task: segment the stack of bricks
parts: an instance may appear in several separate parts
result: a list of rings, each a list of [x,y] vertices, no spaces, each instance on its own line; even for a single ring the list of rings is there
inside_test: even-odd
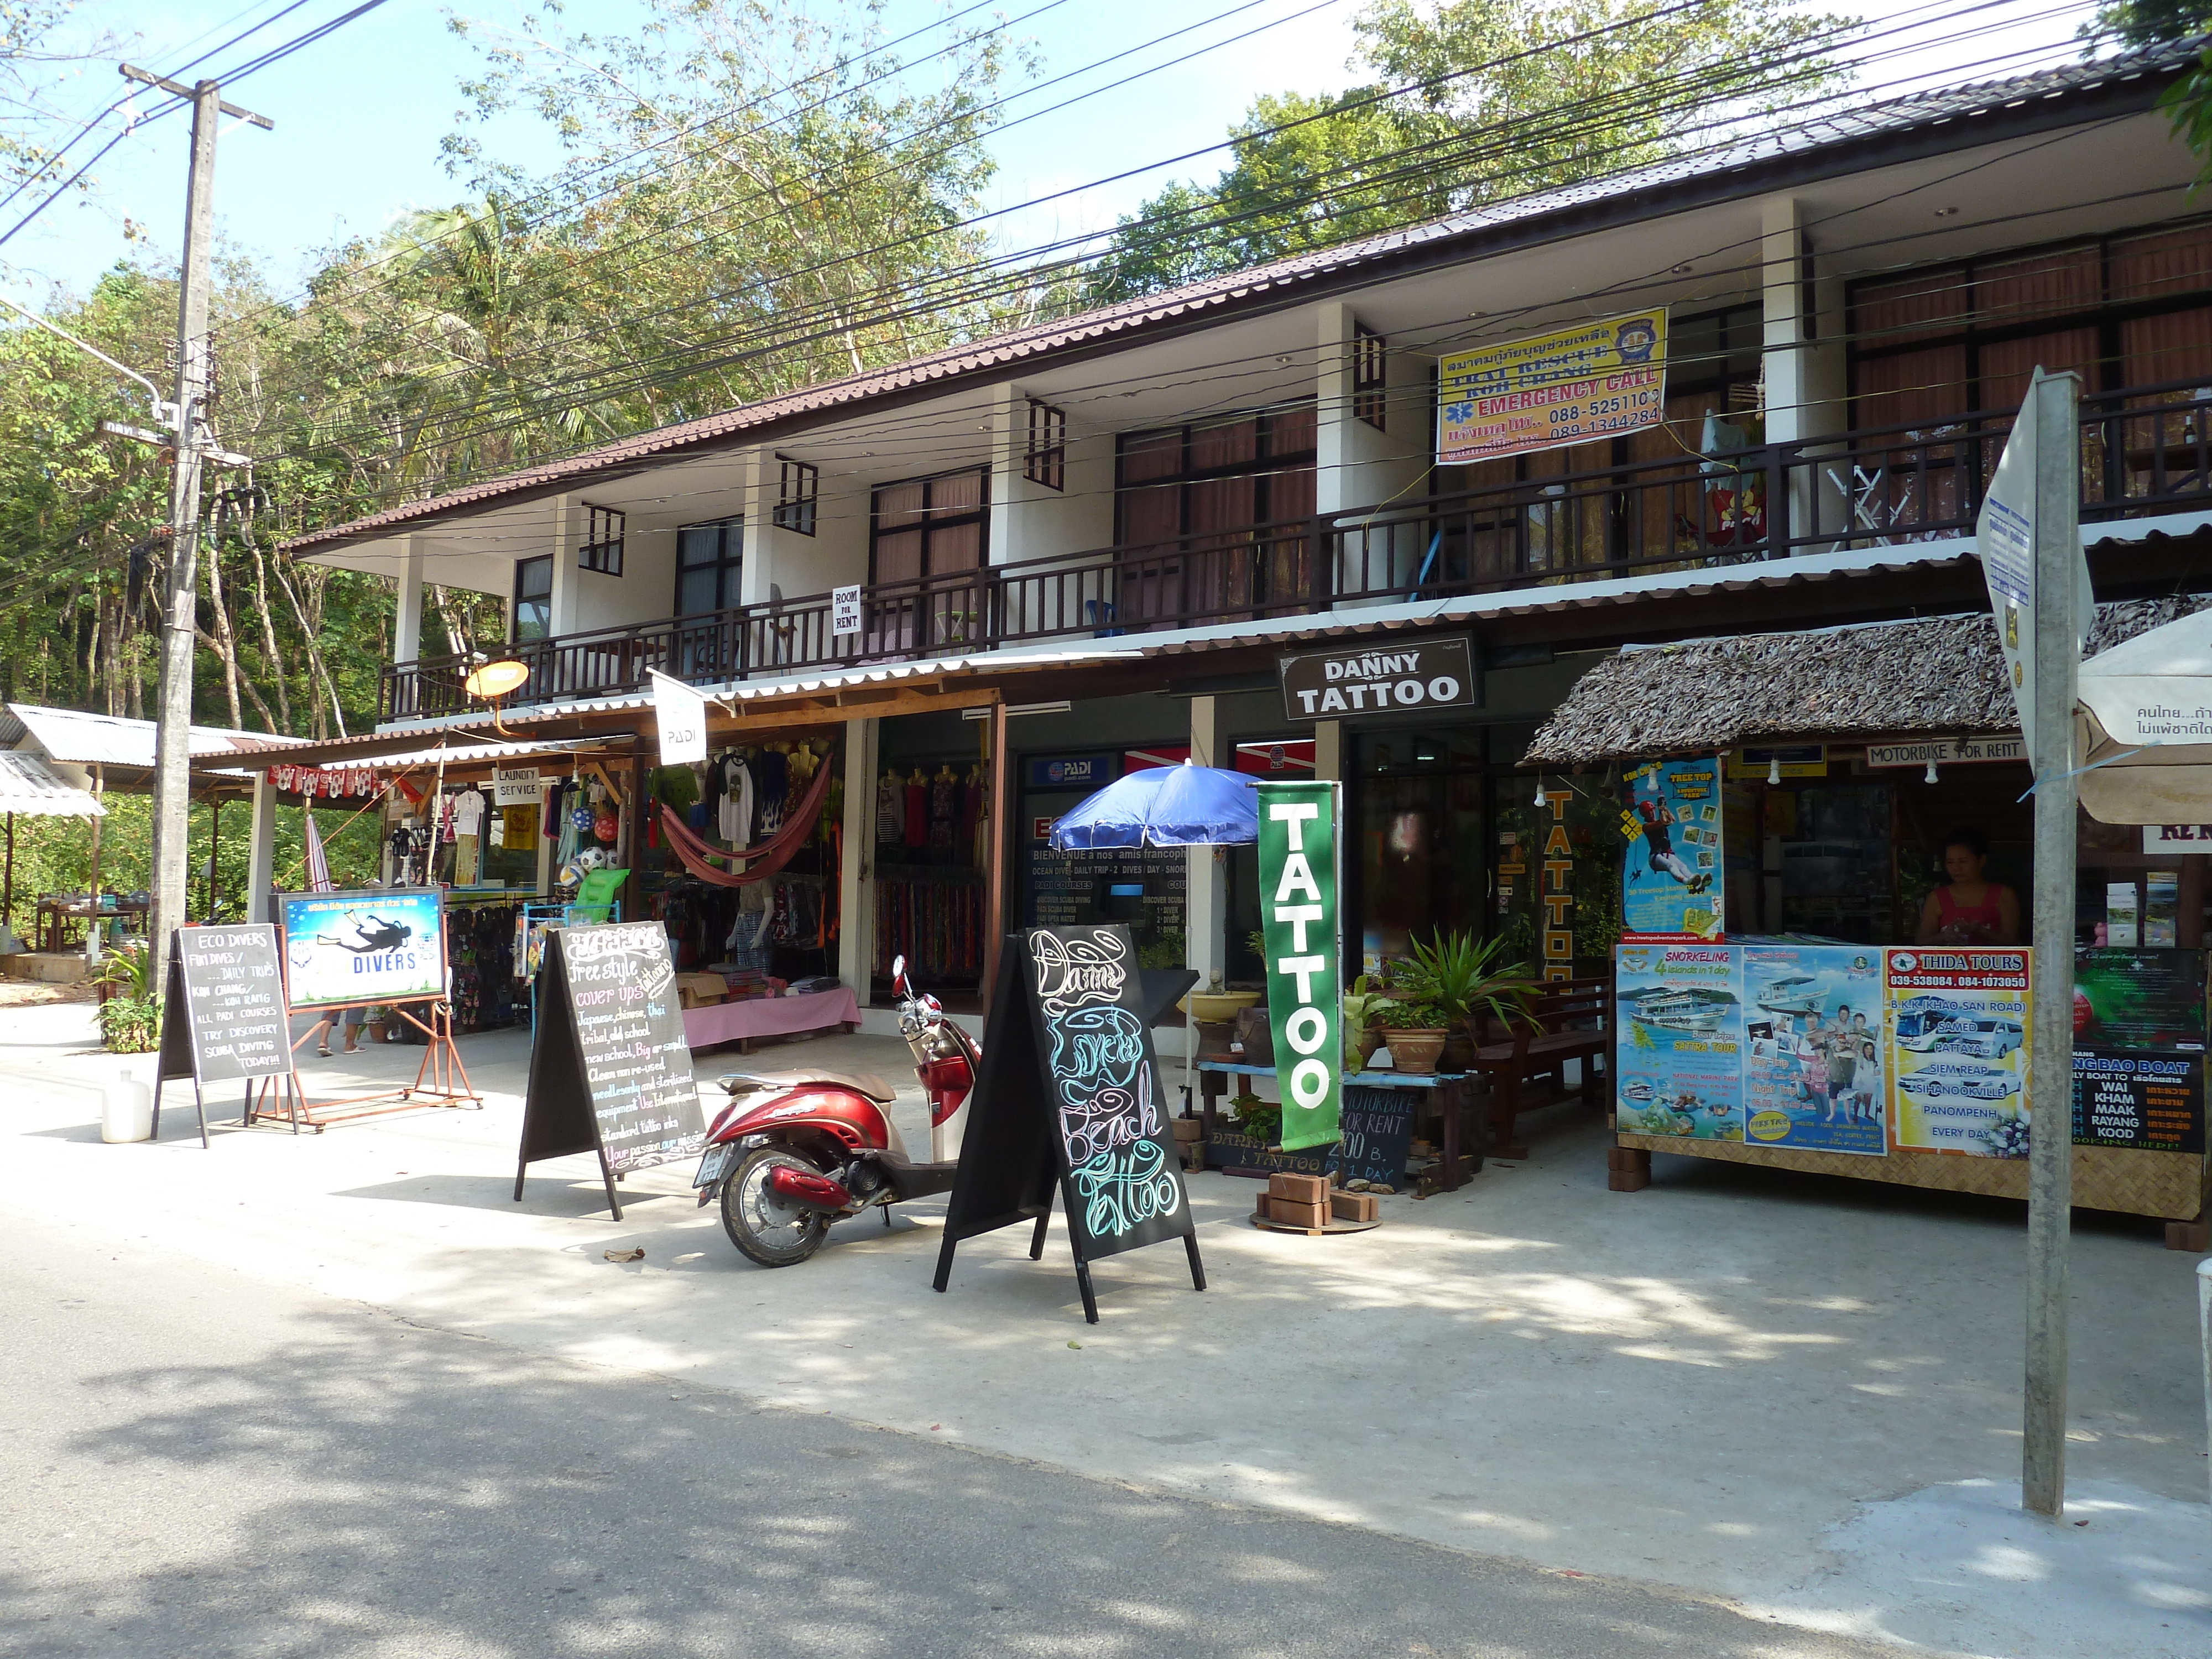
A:
[[[1267,1189],[1256,1200],[1255,1218],[1279,1225],[1324,1230],[1331,1221],[1373,1222],[1379,1219],[1379,1199],[1370,1193],[1351,1193],[1332,1188],[1327,1176],[1279,1173],[1270,1175]]]
[[[1327,1227],[1331,1215],[1328,1183],[1326,1176],[1279,1172],[1270,1175],[1267,1191],[1258,1199],[1255,1215],[1281,1225],[1320,1229]]]

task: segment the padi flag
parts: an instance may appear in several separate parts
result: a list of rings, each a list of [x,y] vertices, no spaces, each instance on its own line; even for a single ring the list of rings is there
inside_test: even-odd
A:
[[[687,684],[655,670],[649,672],[656,713],[661,765],[669,767],[704,761],[707,757],[707,720],[704,697]]]
[[[1342,1039],[1339,955],[1337,841],[1339,786],[1332,781],[1259,782],[1259,860],[1268,1006],[1282,1108],[1282,1146],[1285,1151],[1334,1145],[1340,1139]]]

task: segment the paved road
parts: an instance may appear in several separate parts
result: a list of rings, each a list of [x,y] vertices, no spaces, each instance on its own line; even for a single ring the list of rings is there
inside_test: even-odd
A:
[[[10,1279],[0,1366],[0,1651],[13,1656],[1154,1656],[1511,1655],[1512,1659],[1866,1659],[1898,1651],[1750,1621],[1710,1602],[1454,1553],[1372,1532],[1165,1497],[840,1419],[758,1407],[733,1393],[565,1364],[189,1260],[145,1255],[0,1212],[0,1254]],[[1296,1374],[1286,1370],[1280,1399],[1250,1402],[1255,1412],[1294,1408]],[[1036,1407],[1080,1413],[1077,1398]]]

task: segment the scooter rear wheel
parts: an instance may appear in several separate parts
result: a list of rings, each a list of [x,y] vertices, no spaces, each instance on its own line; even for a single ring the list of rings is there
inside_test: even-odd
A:
[[[726,1232],[747,1259],[769,1268],[795,1265],[809,1258],[822,1244],[833,1218],[826,1212],[793,1203],[778,1196],[767,1184],[771,1171],[779,1167],[796,1169],[813,1176],[821,1173],[815,1164],[781,1147],[763,1146],[749,1152],[726,1180],[722,1189],[721,1213]]]

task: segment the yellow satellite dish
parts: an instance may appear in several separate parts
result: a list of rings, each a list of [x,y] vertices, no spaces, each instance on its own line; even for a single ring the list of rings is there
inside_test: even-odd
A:
[[[527,665],[519,661],[507,659],[486,663],[471,671],[464,683],[465,690],[471,696],[495,702],[518,689],[528,679],[531,671]]]

